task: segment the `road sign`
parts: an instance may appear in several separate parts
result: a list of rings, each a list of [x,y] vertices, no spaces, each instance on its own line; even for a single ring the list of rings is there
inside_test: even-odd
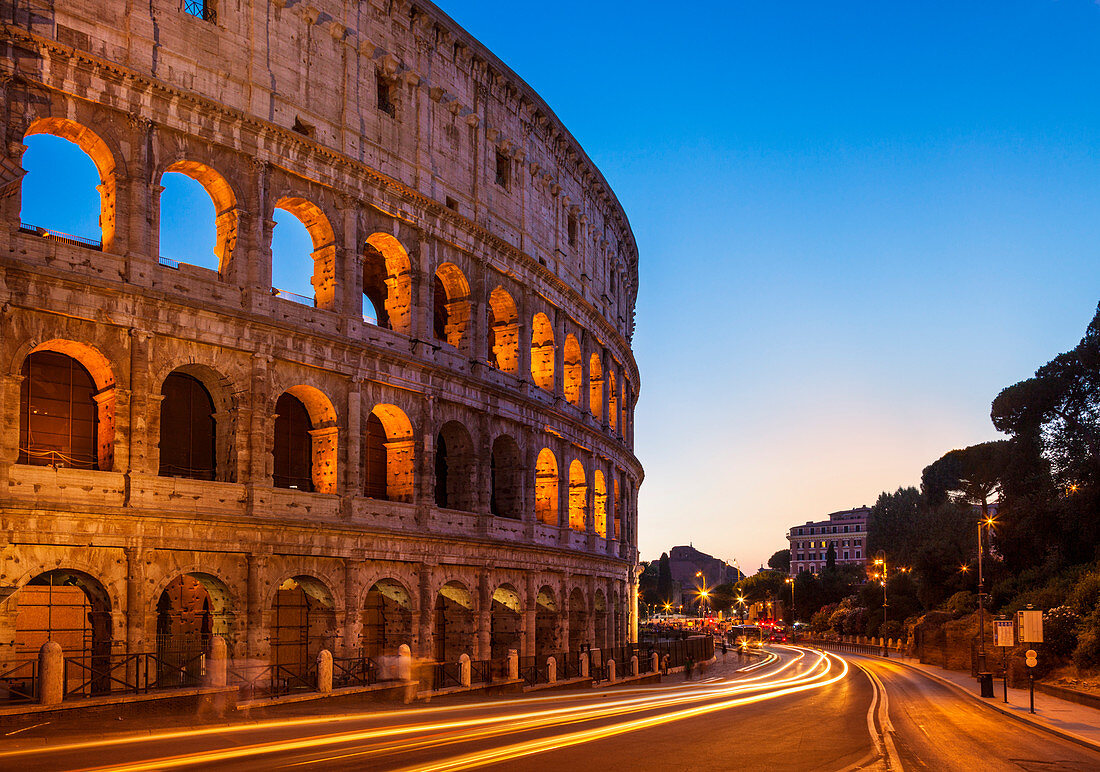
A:
[[[1022,643],[1043,643],[1043,632],[1042,611],[1036,610],[1021,610],[1017,612],[1017,623],[1019,635],[1019,641]]]
[[[1027,667],[1032,668],[1037,665],[1037,653],[1034,649],[1030,649],[1025,652],[1025,663]]]
[[[994,645],[1004,647],[1012,647],[1016,645],[1015,636],[1015,622],[1011,620],[994,620]]]

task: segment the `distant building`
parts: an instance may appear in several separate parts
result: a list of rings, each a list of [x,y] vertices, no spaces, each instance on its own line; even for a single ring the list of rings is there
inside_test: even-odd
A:
[[[867,523],[871,507],[863,506],[858,508],[831,513],[826,520],[811,522],[791,528],[787,534],[791,556],[790,572],[792,576],[804,571],[818,573],[826,567],[828,549],[831,544],[836,554],[836,565],[866,565]]]
[[[686,605],[694,601],[698,589],[714,587],[721,584],[737,582],[741,577],[737,568],[720,559],[702,552],[689,545],[673,547],[669,553],[670,569],[673,581],[680,591],[680,602]]]

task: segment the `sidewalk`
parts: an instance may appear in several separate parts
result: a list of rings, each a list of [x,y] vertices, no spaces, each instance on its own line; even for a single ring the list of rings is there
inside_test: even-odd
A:
[[[929,664],[921,664],[918,660],[905,657],[897,657],[892,660],[910,667],[966,693],[974,700],[1002,713],[1031,724],[1042,730],[1091,748],[1100,750],[1100,710],[1035,691],[1035,714],[1029,714],[1029,693],[1027,689],[1008,688],[1008,703],[1004,703],[1004,692],[1001,680],[995,680],[995,698],[980,698],[977,680],[965,672],[949,670]]]

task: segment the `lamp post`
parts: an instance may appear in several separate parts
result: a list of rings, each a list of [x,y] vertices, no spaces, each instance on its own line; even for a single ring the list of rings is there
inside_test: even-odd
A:
[[[992,675],[987,672],[987,662],[984,631],[984,597],[983,552],[982,531],[987,528],[991,529],[995,524],[994,518],[987,515],[978,522],[977,534],[978,542],[978,606],[979,624],[978,669],[978,675],[980,683],[982,697],[993,697]]]
[[[741,593],[736,597],[736,601],[739,607],[739,613],[741,624],[744,625],[745,617],[745,608],[746,602],[744,597]]]
[[[881,576],[880,580],[883,590],[883,628],[885,628],[887,620],[887,590],[886,586],[887,580],[887,566],[885,552],[884,550],[879,550],[873,564],[881,567]],[[884,630],[880,630],[880,636],[882,643],[882,656],[888,657],[888,652]]]
[[[701,615],[705,621],[709,593],[706,584],[706,577],[701,570],[696,572],[696,577],[702,579],[702,588],[697,592],[700,600]]]
[[[792,628],[795,621],[795,581],[793,577],[788,577],[784,579],[785,583],[790,585],[791,597],[791,618]]]

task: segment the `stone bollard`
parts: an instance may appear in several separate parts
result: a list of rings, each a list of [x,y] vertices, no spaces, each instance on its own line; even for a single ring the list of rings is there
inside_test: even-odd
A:
[[[639,675],[639,663],[637,655],[632,655],[630,662],[630,673],[633,677]]]
[[[317,656],[317,679],[316,688],[318,693],[326,694],[332,692],[333,676],[333,664],[332,653],[326,649],[322,649]]]
[[[59,704],[63,701],[64,693],[64,671],[65,667],[62,647],[55,641],[47,641],[41,647],[39,653],[39,703],[45,705],[54,705]]]
[[[464,653],[459,657],[460,675],[460,685],[463,687],[470,687],[472,679],[471,672],[471,661],[469,655]]]
[[[213,687],[225,687],[227,683],[227,669],[228,649],[225,640],[219,635],[215,635],[211,641],[207,664],[207,685]]]
[[[654,673],[658,673],[660,669],[659,662],[659,655],[657,652],[653,652],[651,656],[651,671]]]
[[[588,653],[582,652],[579,656],[579,669],[581,678],[585,678],[589,677],[589,662]]]
[[[557,677],[556,659],[553,657],[549,657],[547,661],[548,683],[556,683]]]
[[[614,659],[609,659],[607,663],[608,681],[612,683],[616,681],[616,664]]]
[[[514,681],[519,679],[519,657],[517,649],[511,649],[508,651],[507,662],[507,669],[508,679]]]
[[[406,644],[401,644],[398,649],[397,662],[397,679],[403,681],[410,681],[412,678],[412,659],[410,646]]]

